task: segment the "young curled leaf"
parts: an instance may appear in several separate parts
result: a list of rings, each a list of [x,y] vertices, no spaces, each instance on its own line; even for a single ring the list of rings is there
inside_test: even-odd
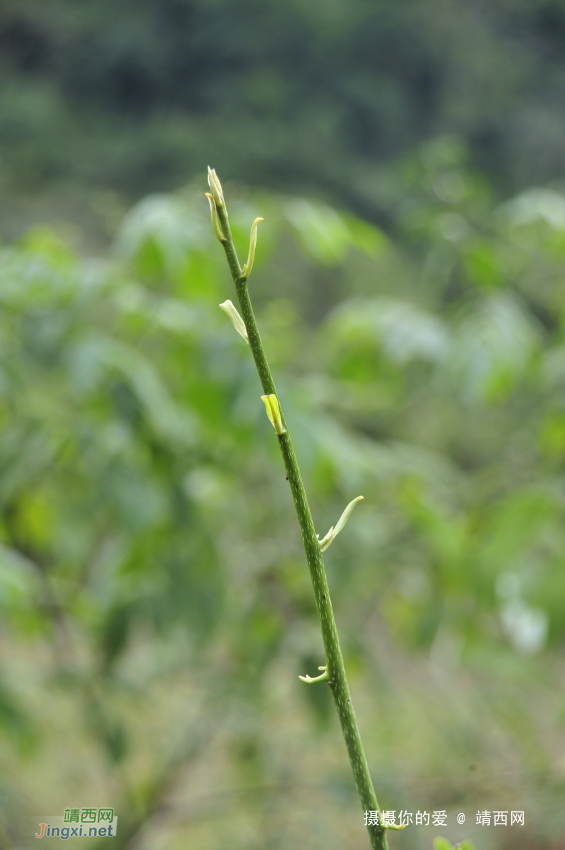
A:
[[[249,344],[248,336],[245,324],[241,316],[230,299],[220,304],[219,306],[229,317],[235,329],[245,340]]]
[[[205,195],[208,199],[210,205],[211,217],[212,226],[215,234],[221,243],[225,243],[227,238],[223,235],[217,213],[216,205],[213,196],[209,193],[205,193]]]
[[[321,675],[313,678],[308,675],[305,676],[299,675],[299,679],[304,682],[309,684],[321,682],[329,681],[329,673],[326,665],[320,667],[317,669],[324,671]]]
[[[249,252],[247,261],[242,270],[242,276],[248,278],[253,267],[255,253],[257,241],[257,227],[259,222],[264,221],[264,219],[259,217],[254,220],[251,228]]]
[[[363,496],[359,496],[350,502],[342,514],[335,528],[331,527],[329,531],[326,535],[320,542],[321,552],[325,551],[330,545],[346,524],[357,503],[365,498]]]

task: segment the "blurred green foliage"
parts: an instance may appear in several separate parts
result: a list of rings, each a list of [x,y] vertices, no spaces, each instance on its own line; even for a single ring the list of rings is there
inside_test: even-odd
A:
[[[247,347],[217,305],[234,294],[201,194],[185,190],[147,197],[129,212],[107,257],[79,258],[54,231],[39,227],[0,251],[0,596],[2,648],[0,658],[0,847],[23,846],[17,818],[99,801],[118,810],[121,825],[113,846],[217,848],[356,848],[364,845],[364,826],[326,689],[303,687],[296,677],[324,662],[314,605],[287,483]],[[379,798],[386,809],[441,810],[468,812],[466,831],[448,835],[490,848],[555,847],[565,828],[560,802],[565,784],[563,688],[565,505],[565,294],[565,196],[548,189],[530,189],[502,205],[494,202],[486,182],[468,167],[462,145],[443,137],[403,160],[404,201],[388,237],[371,224],[317,202],[271,194],[250,194],[226,181],[235,237],[244,249],[254,215],[265,215],[251,283],[262,330],[321,536],[359,492],[366,497],[327,556],[329,579],[354,696]],[[477,808],[526,810],[526,827],[496,830],[473,826]],[[410,827],[390,839],[396,848],[430,848],[435,830]]]
[[[10,213],[1,212],[1,233],[16,234],[25,222],[54,211],[72,220],[78,213],[91,229],[103,219],[115,220],[116,195],[135,200],[150,191],[171,190],[213,163],[221,174],[233,174],[257,187],[317,193],[373,221],[387,221],[398,190],[386,165],[440,132],[461,135],[471,148],[474,162],[486,170],[504,196],[530,184],[562,178],[565,162],[562,143],[565,127],[563,49],[565,38],[565,7],[562,0],[467,0],[412,0],[402,3],[380,0],[261,3],[249,0],[4,0],[0,9],[0,188],[10,201]]]

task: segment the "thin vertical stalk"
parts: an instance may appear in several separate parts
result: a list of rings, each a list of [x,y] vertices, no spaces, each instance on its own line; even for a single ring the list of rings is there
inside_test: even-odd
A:
[[[328,682],[333,695],[363,811],[380,812],[353,707],[328,586],[323,557],[290,435],[287,431],[283,413],[282,420],[285,430],[277,436],[295,507],[313,587],[326,656],[326,673],[320,679]],[[236,290],[251,350],[265,395],[276,395],[276,388],[261,340],[247,287],[247,279],[251,270],[256,232],[252,231],[252,248],[249,262],[241,269],[234,245],[222,191],[215,172],[211,172],[210,186],[213,193],[209,195],[214,229],[224,248]],[[367,825],[373,850],[387,850],[386,831],[381,825]]]

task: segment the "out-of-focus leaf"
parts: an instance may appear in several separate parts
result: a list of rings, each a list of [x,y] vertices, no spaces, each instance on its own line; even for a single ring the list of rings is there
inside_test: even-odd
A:
[[[16,551],[1,544],[0,549],[0,605],[7,612],[26,607],[31,604],[37,589],[37,578],[34,568],[27,558]]]
[[[60,305],[70,302],[77,289],[77,275],[69,270],[67,262],[60,265],[52,263],[52,256],[48,260],[43,255],[12,248],[6,248],[0,251],[0,273],[2,284],[0,291],[0,304],[13,309],[20,309],[26,306],[36,311],[48,306]]]
[[[436,837],[433,842],[434,850],[454,850],[453,846],[450,841],[442,837]]]
[[[454,336],[454,341],[448,366],[461,383],[464,395],[474,398],[494,398],[506,396],[515,386],[517,381],[523,374],[541,339],[540,328],[531,315],[526,312],[518,300],[508,294],[499,294],[488,299],[480,304],[477,309],[462,322]]]
[[[76,387],[92,390],[95,384],[100,382],[109,369],[122,374],[127,379],[128,383],[142,407],[145,414],[157,433],[164,438],[187,443],[191,442],[195,424],[194,418],[186,408],[180,409],[171,398],[155,368],[141,353],[123,343],[102,334],[90,333],[67,350],[67,358],[70,371],[73,375]]]
[[[551,189],[537,187],[528,189],[521,193],[515,198],[505,204],[502,210],[514,226],[529,224],[540,220],[545,222],[551,227],[558,230],[565,230],[565,196]]]
[[[389,247],[389,241],[385,234],[376,226],[356,217],[349,215],[342,216],[348,227],[351,239],[353,245],[366,254],[372,257],[377,257]]]
[[[464,254],[467,273],[473,282],[485,289],[491,289],[501,287],[504,283],[504,276],[500,259],[497,255],[497,246],[486,240],[481,241],[473,240],[466,245]]]
[[[138,203],[126,217],[119,232],[116,243],[116,248],[120,255],[130,260],[136,260],[142,271],[154,273],[162,270],[170,274],[175,274],[186,264],[190,251],[200,250],[210,242],[209,222],[205,214],[205,207],[199,208],[182,197],[171,195],[152,195]]]
[[[292,226],[301,245],[305,252],[319,262],[329,265],[333,265],[343,261],[348,249],[354,241],[352,234],[345,220],[332,208],[322,203],[309,201],[302,199],[294,199],[285,205],[285,215]]]
[[[519,651],[529,655],[535,654],[544,646],[548,631],[548,615],[543,609],[530,607],[521,600],[517,599],[512,599],[505,602],[501,609],[501,617],[504,628],[515,648]]]
[[[328,318],[329,334],[338,340],[356,342],[365,340],[380,345],[386,356],[399,365],[404,365],[412,360],[419,359],[435,362],[443,359],[449,351],[450,335],[448,328],[439,318],[410,303],[390,298],[383,297],[369,300],[358,300],[346,302],[332,312]]]
[[[543,362],[542,377],[551,388],[562,385],[565,381],[565,345],[557,345],[547,349],[544,353]]]

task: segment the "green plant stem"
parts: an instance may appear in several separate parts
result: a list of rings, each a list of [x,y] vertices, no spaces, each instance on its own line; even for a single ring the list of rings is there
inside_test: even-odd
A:
[[[277,435],[298,519],[316,601],[326,655],[326,664],[329,677],[328,683],[332,691],[361,803],[364,811],[379,811],[378,804],[352,703],[334,616],[320,544],[316,534],[312,516],[288,429],[285,434]],[[241,312],[247,331],[249,343],[255,362],[263,390],[266,395],[276,394],[276,389],[261,340],[248,291],[246,278],[242,273],[235,249],[226,211],[222,206],[215,204],[225,241],[222,242],[235,285]],[[382,827],[371,824],[368,828],[372,849],[377,850],[387,850],[386,832]]]

